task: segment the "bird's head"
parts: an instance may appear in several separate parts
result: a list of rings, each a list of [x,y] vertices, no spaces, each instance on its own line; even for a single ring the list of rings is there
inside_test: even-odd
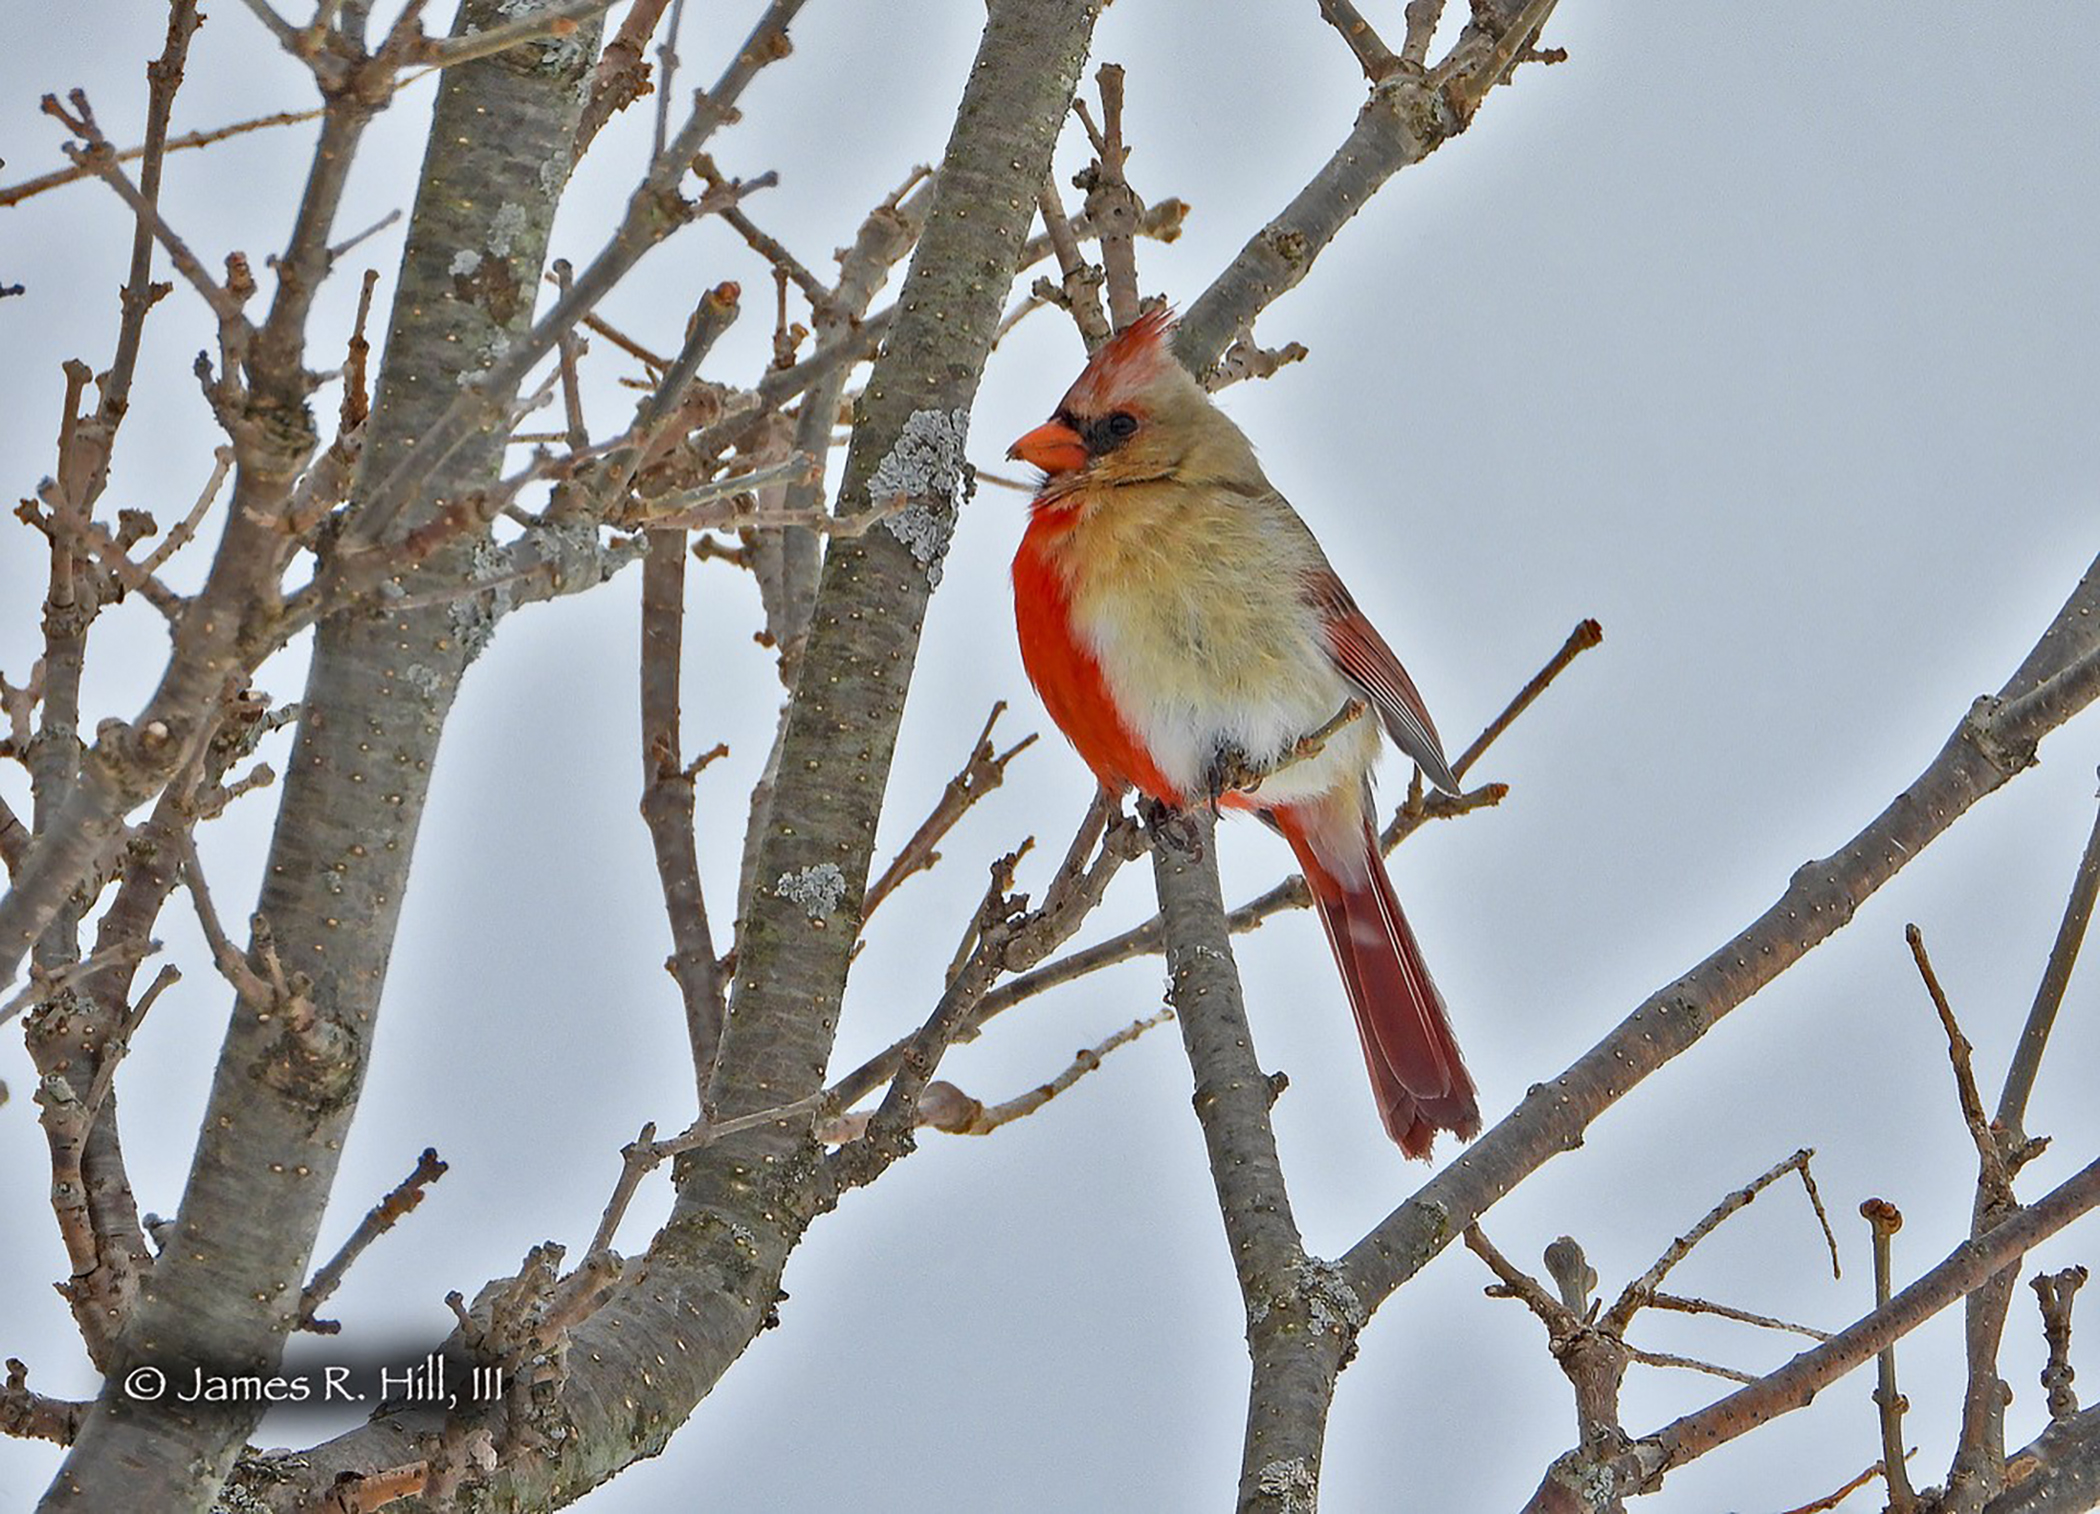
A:
[[[1109,485],[1175,477],[1206,434],[1225,419],[1168,348],[1174,317],[1165,307],[1143,315],[1096,350],[1049,420],[1015,441],[1007,454],[1044,470],[1047,492],[1062,492],[1085,485]]]

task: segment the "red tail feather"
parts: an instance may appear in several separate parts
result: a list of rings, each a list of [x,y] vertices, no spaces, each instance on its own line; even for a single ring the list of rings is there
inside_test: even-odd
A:
[[[1469,1140],[1481,1129],[1474,1085],[1461,1059],[1441,996],[1429,975],[1367,824],[1356,822],[1362,852],[1337,858],[1335,828],[1291,808],[1272,813],[1300,862],[1351,1000],[1376,1100],[1388,1135],[1411,1157],[1426,1157],[1439,1129]]]

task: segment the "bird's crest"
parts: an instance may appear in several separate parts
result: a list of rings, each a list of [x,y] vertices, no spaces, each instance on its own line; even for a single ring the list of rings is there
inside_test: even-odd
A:
[[[1148,385],[1164,365],[1175,361],[1167,345],[1177,317],[1170,307],[1160,306],[1140,316],[1096,351],[1066,397],[1066,405],[1078,414],[1099,414],[1117,406]]]

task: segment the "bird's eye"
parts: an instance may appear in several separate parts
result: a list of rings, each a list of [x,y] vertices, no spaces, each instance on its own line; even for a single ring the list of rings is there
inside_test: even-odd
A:
[[[1118,440],[1127,439],[1139,429],[1139,420],[1129,412],[1117,411],[1106,417],[1106,427],[1110,435]]]

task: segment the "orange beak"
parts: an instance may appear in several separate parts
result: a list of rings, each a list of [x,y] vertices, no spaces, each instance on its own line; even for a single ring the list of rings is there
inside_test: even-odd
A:
[[[1053,419],[1020,437],[1009,449],[1007,457],[1028,462],[1052,476],[1078,470],[1089,461],[1088,449],[1078,433],[1061,421]]]

